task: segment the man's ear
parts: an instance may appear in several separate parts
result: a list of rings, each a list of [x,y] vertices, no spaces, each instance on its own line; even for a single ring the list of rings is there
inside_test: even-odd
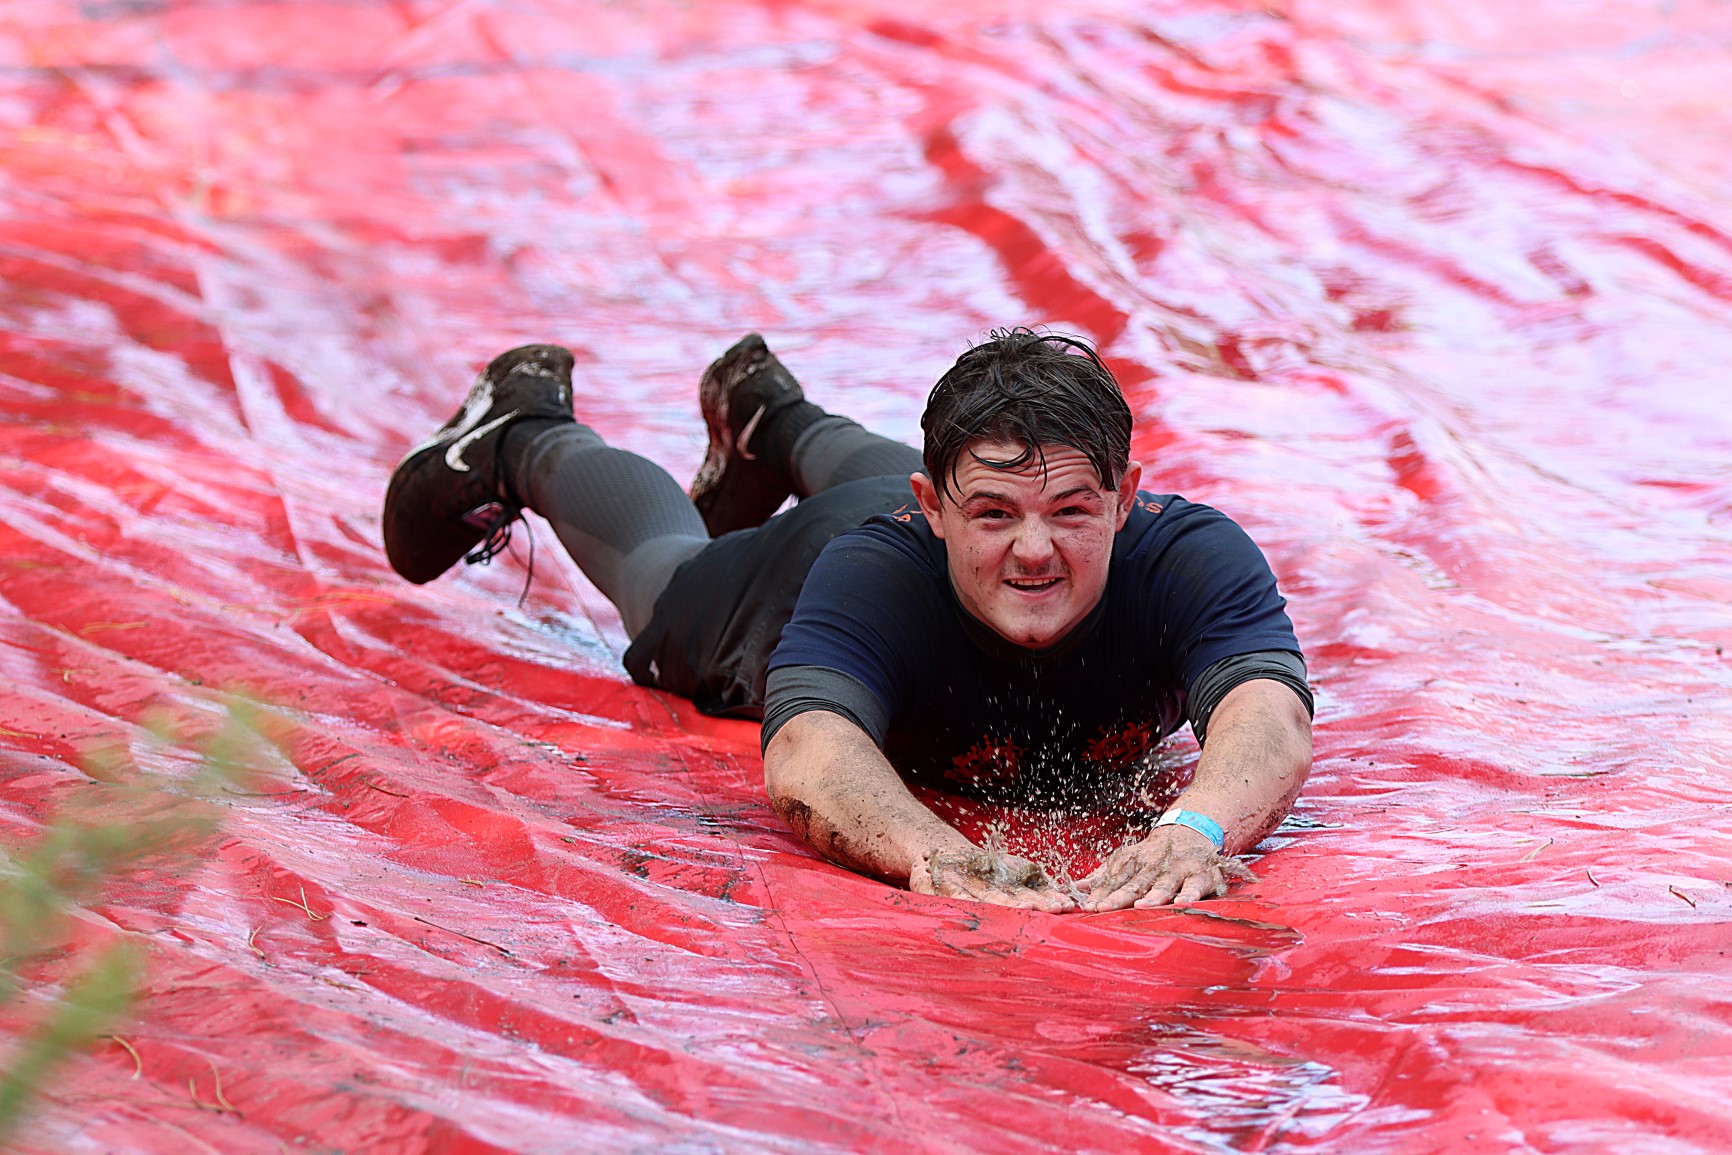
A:
[[[923,471],[915,471],[910,478],[910,484],[917,501],[934,535],[942,540],[944,535],[940,506],[940,498],[936,485]]]
[[[1115,531],[1123,528],[1134,505],[1141,478],[1142,468],[1140,462],[1134,461],[1129,462],[1118,488],[1117,503],[1117,513]]]

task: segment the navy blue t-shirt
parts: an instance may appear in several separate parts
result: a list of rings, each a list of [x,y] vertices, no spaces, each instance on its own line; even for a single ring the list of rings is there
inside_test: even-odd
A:
[[[1301,652],[1267,561],[1242,529],[1218,510],[1177,497],[1140,494],[1125,526],[1116,534],[1105,594],[1092,615],[1049,651],[1034,652],[1009,642],[962,610],[950,584],[944,547],[914,503],[834,538],[815,562],[768,668],[821,667],[843,673],[867,689],[885,721],[884,732],[871,734],[906,780],[943,791],[996,800],[1055,804],[1098,795],[1106,781],[1125,777],[1159,741],[1186,720],[1187,695],[1203,671],[1221,659],[1264,651]]]

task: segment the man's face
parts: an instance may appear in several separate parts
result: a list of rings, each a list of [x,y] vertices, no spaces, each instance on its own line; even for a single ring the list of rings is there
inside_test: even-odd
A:
[[[1140,476],[1140,465],[1132,462],[1116,490],[1105,488],[1084,453],[1068,446],[1046,446],[1044,465],[1037,459],[1016,470],[995,469],[975,459],[1008,460],[1020,455],[1021,445],[978,441],[962,453],[948,496],[941,499],[935,483],[923,473],[913,474],[912,487],[934,533],[945,542],[952,585],[965,610],[1015,645],[1038,649],[1056,643],[1085,618],[1104,594],[1114,535],[1129,517]]]

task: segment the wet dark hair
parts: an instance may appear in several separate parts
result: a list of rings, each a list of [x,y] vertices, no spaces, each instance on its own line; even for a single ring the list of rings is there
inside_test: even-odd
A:
[[[922,418],[924,467],[941,495],[954,498],[950,488],[963,452],[994,469],[1013,470],[1038,460],[1045,467],[1045,446],[1064,445],[1084,453],[1106,490],[1116,488],[1128,467],[1132,416],[1116,380],[1089,343],[1078,337],[1018,328],[991,331],[988,341],[967,350],[933,387]],[[1006,461],[983,458],[969,447],[982,440],[1021,444],[1023,451]]]

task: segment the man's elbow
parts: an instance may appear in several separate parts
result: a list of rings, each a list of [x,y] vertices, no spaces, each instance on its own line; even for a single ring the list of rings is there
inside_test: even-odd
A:
[[[766,745],[764,753],[765,790],[773,809],[801,836],[810,840],[814,824],[814,810],[823,810],[827,781],[839,749],[838,729],[848,725],[842,718],[822,711],[808,711],[796,715],[781,726]]]
[[[774,811],[799,834],[804,837],[810,825],[811,806],[800,797],[800,785],[795,769],[799,765],[798,748],[797,728],[800,719],[796,717],[778,730],[766,745],[764,753],[764,781],[767,797]]]
[[[1280,685],[1281,694],[1275,699],[1281,702],[1279,730],[1281,737],[1283,783],[1286,792],[1281,805],[1282,815],[1292,806],[1308,777],[1313,764],[1312,719],[1308,707],[1288,686]]]
[[[1288,690],[1286,727],[1288,754],[1296,767],[1299,782],[1303,783],[1311,768],[1313,756],[1312,718],[1309,708],[1297,695]]]

